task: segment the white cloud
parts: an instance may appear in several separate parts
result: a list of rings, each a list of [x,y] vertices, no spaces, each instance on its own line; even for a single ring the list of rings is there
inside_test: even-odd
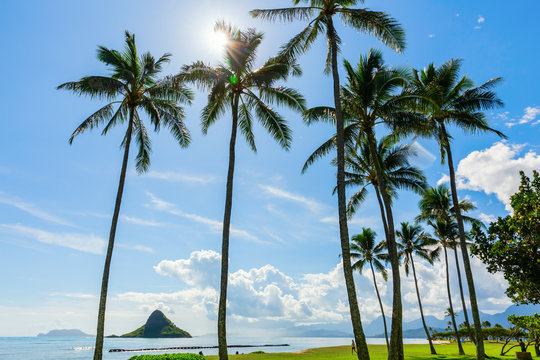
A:
[[[147,192],[147,195],[150,197],[151,205],[154,209],[167,212],[173,215],[185,218],[205,225],[213,231],[216,232],[221,232],[223,228],[223,222],[211,219],[195,214],[186,213],[177,208],[174,204],[167,202],[156,197],[153,193]],[[234,228],[236,227],[230,226],[230,232],[231,236],[235,236],[243,239],[262,244],[268,244],[268,242],[261,240],[256,236],[245,230]]]
[[[327,272],[304,274],[295,279],[269,264],[247,270],[240,269],[229,274],[228,303],[228,318],[231,326],[262,328],[266,330],[300,325],[321,324],[342,324],[349,326],[349,311],[341,262]],[[183,309],[202,321],[215,321],[217,312],[220,255],[210,250],[200,250],[190,254],[189,258],[174,261],[164,260],[153,268],[158,274],[175,278],[185,282],[190,288],[170,293],[147,293],[129,292],[116,295],[113,300],[139,303],[139,309],[150,311],[159,307],[172,310]],[[440,260],[432,266],[421,260],[415,259],[419,287],[426,314],[442,318],[447,305],[445,265]],[[472,258],[471,264],[475,279],[481,311],[502,311],[510,304],[504,294],[507,284],[501,274],[490,275],[478,259]],[[374,290],[371,275],[366,270],[365,274],[354,273],[362,318],[368,323],[379,316],[380,311]],[[412,275],[407,278],[402,271],[402,291],[404,306],[408,311],[404,312],[404,320],[409,321],[419,317],[414,281]],[[449,263],[453,301],[457,311],[461,309],[453,252],[449,252]],[[388,315],[391,315],[391,280],[385,283],[378,272],[376,277],[384,306]]]
[[[93,294],[77,293],[64,293],[54,292],[49,294],[50,296],[59,297],[63,297],[79,299],[93,299],[97,298],[97,295]]]
[[[495,194],[498,200],[505,204],[508,211],[511,210],[509,197],[513,194],[517,192],[520,182],[519,170],[523,170],[529,177],[532,173],[532,169],[540,169],[540,155],[531,150],[520,156],[525,145],[510,144],[506,142],[497,142],[489,148],[479,151],[473,151],[465,158],[460,161],[456,172],[456,176],[458,188],[476,191],[482,191],[488,194]]]
[[[154,268],[157,273],[164,276],[168,276],[176,278],[192,286],[200,288],[212,287],[217,288],[219,284],[219,280],[221,255],[214,251],[210,250],[199,250],[191,253],[189,259],[180,259],[175,261],[167,260],[163,260]]]
[[[508,121],[504,124],[508,127],[530,123],[532,123],[532,125],[536,125],[540,124],[540,119],[538,119],[540,115],[540,106],[533,107],[529,106],[524,109],[524,114],[520,118],[516,119],[515,118]],[[497,115],[504,120],[508,120],[508,112],[505,113]]]
[[[145,176],[144,177],[163,180],[177,182],[186,182],[206,184],[215,181],[216,177],[207,175],[203,176],[196,176],[183,173],[170,171],[162,172],[152,170],[141,176]]]
[[[131,223],[143,226],[156,227],[161,227],[165,225],[165,224],[149,220],[141,219],[142,218],[133,217],[122,215],[121,217],[120,215],[120,220]]]
[[[477,25],[478,26],[474,26],[474,28],[472,29],[477,30],[481,29],[481,26]]]
[[[131,245],[120,243],[118,243],[117,246],[123,248],[139,251],[148,253],[152,253],[156,252],[151,248],[143,245]]]
[[[18,224],[14,225],[0,224],[0,228],[35,240],[43,243],[52,244],[94,254],[103,254],[105,248],[106,242],[103,238],[93,235],[74,233],[55,233],[29,227]]]
[[[15,207],[23,211],[41,219],[54,223],[62,225],[74,227],[74,225],[62,219],[48,213],[37,208],[33,204],[27,203],[17,198],[8,196],[7,194],[0,192],[0,203]]]
[[[433,38],[436,36],[433,34],[429,34],[428,36],[429,38]]]
[[[260,184],[259,187],[263,190],[269,195],[275,197],[292,201],[301,204],[306,207],[310,210],[315,212],[321,210],[324,206],[324,205],[312,199],[310,199],[300,194],[292,193],[276,187],[268,185],[264,185]]]
[[[480,15],[478,15],[478,17],[477,22],[480,23],[484,23],[486,19],[484,19],[486,18]]]
[[[416,141],[414,141],[411,146],[412,150],[416,153],[416,156],[410,156],[410,160],[412,164],[420,167],[425,169],[432,165],[437,157],[429,151],[422,146],[421,144]]]
[[[160,310],[163,312],[171,314],[175,314],[175,311],[170,307],[166,305],[161,302],[150,305],[144,304],[146,305],[142,305],[138,308],[146,312],[152,312],[156,310]]]
[[[488,224],[496,221],[496,217],[495,216],[490,214],[480,213],[479,216],[480,220],[485,223]]]

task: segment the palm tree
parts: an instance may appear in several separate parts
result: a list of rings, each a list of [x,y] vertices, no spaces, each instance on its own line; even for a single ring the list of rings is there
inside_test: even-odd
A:
[[[460,128],[469,133],[482,132],[493,132],[504,138],[502,133],[490,127],[483,111],[502,106],[502,102],[491,89],[503,79],[497,78],[490,80],[479,86],[474,87],[473,83],[467,76],[459,77],[462,60],[451,60],[437,68],[431,63],[426,69],[420,71],[414,70],[413,88],[415,93],[421,97],[420,108],[427,116],[433,127],[435,136],[439,142],[442,160],[447,159],[448,163],[452,200],[454,205],[459,203],[450,141],[451,137],[448,133],[447,126],[451,124]],[[456,206],[456,217],[459,233],[459,239],[469,291],[470,300],[476,336],[477,354],[477,360],[483,360],[485,355],[482,332],[472,272],[466,242],[466,238],[462,216],[459,206]]]
[[[348,144],[359,140],[366,143],[371,155],[371,163],[375,172],[378,187],[384,208],[383,225],[386,218],[387,228],[386,234],[389,259],[392,269],[393,291],[393,304],[390,354],[397,357],[402,356],[402,340],[393,343],[393,339],[402,339],[402,311],[399,266],[399,261],[395,241],[394,221],[391,205],[391,192],[392,186],[388,185],[381,159],[374,155],[378,153],[374,127],[379,124],[384,124],[393,132],[397,130],[397,134],[405,133],[407,129],[415,129],[424,123],[423,117],[408,108],[409,96],[405,97],[395,93],[407,84],[409,75],[407,70],[398,68],[393,70],[384,64],[381,52],[373,49],[367,55],[361,56],[358,66],[354,68],[348,61],[344,61],[347,74],[347,83],[342,89],[342,99],[346,124],[344,132]],[[333,108],[323,107],[319,107],[308,110],[304,115],[308,124],[317,121],[333,121],[335,114]],[[354,134],[358,134],[357,138],[353,140]]]
[[[221,116],[225,114],[227,110],[231,110],[232,124],[229,151],[229,162],[227,178],[225,207],[223,224],[220,297],[218,312],[218,336],[220,360],[227,359],[226,324],[226,311],[229,247],[230,220],[231,216],[235,159],[235,146],[238,127],[252,151],[257,151],[253,131],[254,116],[261,124],[284,149],[289,149],[291,140],[291,132],[284,118],[271,108],[270,104],[285,105],[294,110],[301,112],[305,110],[305,100],[295,89],[275,85],[276,81],[288,79],[289,74],[300,75],[300,70],[294,61],[283,57],[268,59],[261,68],[255,69],[256,52],[264,35],[254,29],[243,31],[219,21],[214,30],[223,32],[229,40],[226,49],[225,62],[213,68],[199,61],[183,67],[179,78],[196,84],[201,88],[209,91],[208,102],[202,111],[202,131],[206,134],[210,126]]]
[[[449,306],[444,316],[450,316],[452,321],[455,337],[458,345],[459,355],[465,355],[461,344],[456,322],[455,317],[458,315],[454,311],[452,302],[450,285],[449,270],[447,251],[448,248],[456,247],[456,239],[458,235],[458,229],[457,224],[453,221],[446,221],[440,218],[436,220],[429,220],[428,223],[433,229],[435,236],[438,240],[441,248],[443,249],[445,261],[446,282]]]
[[[380,296],[376,280],[374,267],[381,273],[384,280],[388,281],[388,275],[384,265],[380,262],[387,260],[386,254],[382,254],[385,249],[385,242],[380,242],[377,246],[375,243],[376,233],[369,228],[363,228],[361,233],[353,236],[351,240],[351,260],[355,261],[351,267],[361,273],[367,262],[370,267],[373,279],[374,286],[380,307],[384,326],[387,347],[389,350],[389,345],[387,328],[383,305]]]
[[[156,132],[163,125],[168,127],[180,146],[187,147],[190,141],[190,135],[183,122],[184,110],[179,104],[191,104],[192,92],[184,86],[182,82],[170,77],[161,80],[157,79],[163,64],[169,62],[170,54],[165,54],[157,60],[148,52],[139,56],[135,44],[135,36],[126,31],[125,37],[126,48],[122,51],[112,50],[100,45],[97,52],[98,60],[106,64],[111,70],[110,76],[87,76],[78,81],[64,83],[57,88],[69,90],[80,96],[84,95],[93,98],[104,99],[111,101],[91,115],[78,126],[69,139],[70,145],[77,135],[106,123],[101,135],[104,135],[113,127],[127,122],[127,128],[122,143],[124,153],[114,211],[110,231],[102,282],[98,316],[96,343],[93,360],[102,360],[105,313],[109,274],[117,224],[123,192],[126,172],[132,136],[134,135],[138,150],[136,158],[136,168],[139,173],[143,173],[149,168],[150,162],[151,142],[146,128],[139,114],[139,109],[147,114]]]
[[[343,267],[353,329],[356,342],[360,349],[357,353],[359,359],[368,359],[369,355],[362,327],[350,261],[349,239],[347,222],[344,165],[344,121],[340,99],[340,85],[338,67],[338,54],[341,41],[334,26],[334,16],[338,15],[345,25],[350,26],[359,32],[368,33],[373,35],[395,51],[400,52],[405,48],[405,38],[404,31],[396,20],[383,12],[351,8],[361,1],[355,0],[293,0],[294,7],[303,2],[308,6],[277,9],[257,9],[250,12],[252,16],[272,21],[279,20],[288,22],[296,20],[308,22],[308,25],[282,48],[281,56],[298,55],[307,51],[320,34],[326,33],[328,48],[325,70],[326,73],[332,72],[336,133],[337,167],[338,209],[340,240],[343,257]],[[401,305],[395,302],[392,326],[392,344],[389,353],[389,359],[403,359],[403,352],[401,322]]]
[[[455,209],[450,198],[450,191],[445,185],[441,185],[427,189],[422,195],[419,205],[421,213],[416,217],[416,221],[435,220],[439,217],[445,221],[456,221]],[[456,266],[457,271],[461,302],[468,333],[471,339],[476,343],[474,333],[471,329],[467,311],[461,277],[461,273],[457,251],[457,247],[453,247]],[[476,208],[473,203],[462,199],[459,203],[459,207],[462,212],[469,212]],[[466,222],[472,224],[477,224],[483,226],[481,222],[471,217],[462,214],[462,219]]]
[[[411,225],[406,222],[401,222],[401,229],[396,232],[397,237],[400,241],[397,242],[397,246],[399,250],[400,257],[403,257],[404,268],[407,276],[409,275],[409,266],[412,268],[418,302],[423,325],[430,347],[431,354],[436,355],[436,352],[432,342],[430,333],[425,322],[419,290],[414,262],[414,255],[418,256],[433,265],[434,260],[438,259],[440,251],[440,248],[436,247],[438,245],[438,241],[425,236],[420,225]]]

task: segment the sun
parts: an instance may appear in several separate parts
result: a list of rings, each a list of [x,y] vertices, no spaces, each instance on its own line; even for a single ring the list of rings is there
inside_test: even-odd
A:
[[[216,31],[212,33],[210,40],[211,45],[214,51],[220,52],[224,49],[227,44],[229,40],[226,34],[220,31]]]

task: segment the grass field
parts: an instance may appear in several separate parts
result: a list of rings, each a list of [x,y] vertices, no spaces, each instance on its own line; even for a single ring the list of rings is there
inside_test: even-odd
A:
[[[240,360],[282,360],[286,359],[299,360],[351,360],[356,359],[356,355],[351,355],[351,350],[350,346],[341,346],[337,347],[330,347],[311,349],[297,353],[275,353],[255,354],[229,355],[229,359]],[[422,345],[410,344],[404,345],[405,359],[412,360],[437,359],[452,360],[456,359],[463,360],[475,359],[475,346],[471,343],[467,343],[463,344],[464,350],[467,356],[459,356],[456,343],[434,345],[438,355],[430,355],[429,345]],[[514,348],[505,356],[499,356],[501,348],[503,344],[494,342],[485,342],[486,354],[493,359],[504,359],[506,360],[515,359],[515,355],[514,351],[520,348]],[[387,356],[386,345],[369,345],[370,360],[386,360]],[[209,360],[217,360],[219,356],[205,356]],[[532,353],[534,358],[534,349],[528,348]]]

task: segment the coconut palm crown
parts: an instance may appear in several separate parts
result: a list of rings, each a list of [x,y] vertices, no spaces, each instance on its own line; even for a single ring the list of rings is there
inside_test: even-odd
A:
[[[190,141],[190,135],[183,121],[184,111],[180,104],[190,104],[193,96],[192,92],[177,79],[172,77],[167,77],[161,80],[157,77],[165,63],[169,62],[171,54],[165,54],[157,60],[149,53],[138,55],[135,43],[135,36],[126,31],[125,36],[126,48],[122,51],[113,50],[102,46],[98,47],[97,58],[111,69],[110,76],[88,76],[76,81],[62,84],[57,88],[69,90],[80,96],[87,96],[108,101],[108,103],[92,114],[79,125],[69,139],[70,145],[76,136],[88,130],[105,124],[101,134],[105,136],[112,127],[127,123],[127,127],[122,143],[124,151],[119,183],[111,225],[102,281],[98,314],[98,320],[94,360],[102,360],[106,302],[107,298],[109,274],[117,225],[123,192],[132,137],[134,134],[137,147],[136,168],[139,173],[145,172],[150,164],[151,144],[147,129],[138,111],[146,113],[155,131],[159,131],[162,125],[168,127],[180,146],[187,147]]]

